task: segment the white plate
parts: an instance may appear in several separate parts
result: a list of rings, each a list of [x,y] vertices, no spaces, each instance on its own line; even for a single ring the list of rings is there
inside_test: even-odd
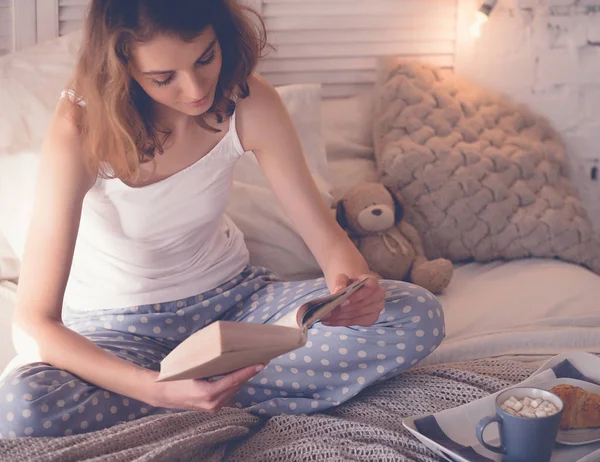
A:
[[[557,437],[557,442],[567,445],[582,445],[600,441],[600,427],[594,427],[596,428],[583,429],[559,430]],[[540,383],[538,387],[548,390],[559,384],[567,384],[580,387],[587,391],[600,394],[600,385],[581,380],[562,378],[560,379],[554,379],[547,382]]]
[[[491,452],[480,445],[476,437],[475,429],[480,419],[495,413],[495,398],[501,391],[470,403],[430,415],[414,416],[404,419],[403,426],[433,452],[445,460],[453,462],[492,462],[501,461],[502,456]],[[600,385],[579,379],[588,378],[600,384],[600,358],[586,353],[572,353],[565,355],[559,355],[549,361],[526,380],[513,386],[535,386],[549,390],[556,385],[566,383],[579,386],[590,391],[600,393]],[[600,428],[593,429],[561,431],[557,439],[559,443],[553,452],[551,462],[600,462]],[[498,445],[498,429],[495,425],[486,430],[486,441],[494,445]]]

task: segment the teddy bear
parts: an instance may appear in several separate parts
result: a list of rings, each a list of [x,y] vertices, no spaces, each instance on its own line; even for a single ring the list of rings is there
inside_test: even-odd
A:
[[[403,205],[392,190],[380,183],[367,182],[351,187],[337,203],[336,220],[347,233],[363,256],[372,271],[384,279],[399,280],[407,280],[426,289],[435,294],[442,292],[448,286],[453,274],[453,265],[451,261],[441,258],[430,260],[425,256],[421,239],[415,228],[403,219],[404,211]]]

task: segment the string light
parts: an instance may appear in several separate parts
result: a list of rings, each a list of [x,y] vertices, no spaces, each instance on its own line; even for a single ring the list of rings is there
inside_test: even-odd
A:
[[[485,0],[479,9],[476,13],[476,17],[473,23],[470,28],[471,34],[475,37],[480,37],[481,33],[481,28],[488,20],[490,14],[496,5],[499,0]]]

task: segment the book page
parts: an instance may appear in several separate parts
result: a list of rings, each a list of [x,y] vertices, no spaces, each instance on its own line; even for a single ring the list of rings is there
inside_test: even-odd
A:
[[[306,310],[302,314],[302,324],[305,328],[309,328],[317,321],[326,317],[336,308],[362,287],[368,280],[367,277],[353,283],[340,292],[320,300],[318,303],[309,305]]]
[[[297,308],[288,313],[278,321],[274,323],[276,325],[298,329],[302,328],[301,316],[300,315],[300,310],[304,305]]]

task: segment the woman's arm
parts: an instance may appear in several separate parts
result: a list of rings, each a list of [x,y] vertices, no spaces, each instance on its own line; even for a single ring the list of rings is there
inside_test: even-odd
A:
[[[370,273],[367,263],[335,219],[331,211],[322,199],[308,168],[297,133],[290,116],[277,92],[269,83],[257,76],[252,76],[249,82],[251,95],[246,99],[240,100],[237,121],[238,130],[244,149],[253,151],[278,200],[317,260],[325,276],[329,289],[333,292],[337,292],[351,281]],[[383,290],[373,276],[371,282],[351,299],[351,304],[346,307],[346,313],[367,314],[363,322],[372,324],[383,307]],[[357,320],[356,316],[340,317],[342,313],[336,313],[327,321],[346,320]]]
[[[84,337],[69,329],[63,324],[61,316],[64,294],[70,271],[80,221],[83,199],[97,178],[88,172],[82,159],[78,132],[73,119],[74,106],[64,99],[59,105],[43,147],[33,215],[28,235],[19,283],[15,315],[13,323],[13,341],[18,352],[27,362],[44,362],[68,371],[88,382],[110,391],[149,403],[154,406],[211,411],[219,409],[235,394],[246,381],[259,371],[254,367],[243,369],[214,382],[189,381],[155,383],[158,373],[143,368],[108,353]]]
[[[89,173],[82,158],[78,132],[74,120],[76,108],[67,100],[61,100],[58,106],[42,148],[34,208],[27,239],[19,282],[15,315],[13,323],[13,340],[17,351],[28,362],[41,361],[71,372],[85,380],[118,393],[134,396],[143,377],[148,371],[110,355],[80,335],[65,327],[62,322],[61,316],[64,293],[70,270],[80,219],[83,199],[95,180],[95,176]]]

